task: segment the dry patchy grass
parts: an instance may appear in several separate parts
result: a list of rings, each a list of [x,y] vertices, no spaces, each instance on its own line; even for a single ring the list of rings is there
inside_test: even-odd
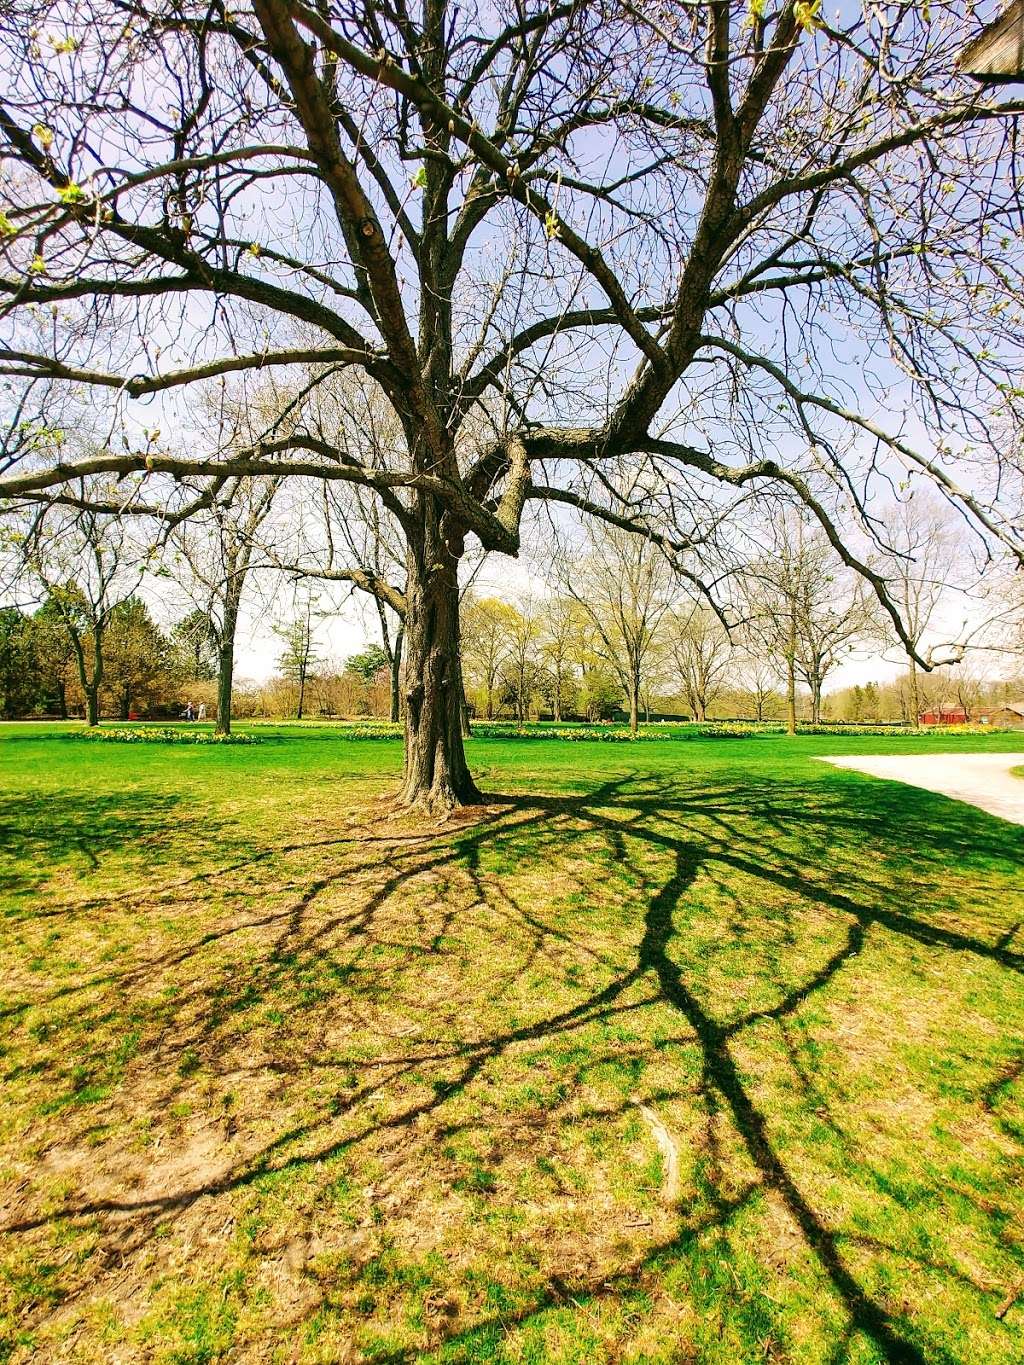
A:
[[[1006,1361],[1022,1355],[1024,1308],[1005,1301],[1024,1274],[1021,1172],[1024,833],[932,796],[821,769],[780,749],[573,755],[570,779],[555,745],[481,745],[490,803],[469,817],[433,828],[388,813],[381,744],[341,747],[309,735],[255,751],[122,757],[85,767],[53,738],[35,746],[48,758],[4,803],[3,1125],[0,1134],[0,1359],[89,1362],[598,1361]],[[666,1134],[677,1158],[675,1197],[666,1199]]]

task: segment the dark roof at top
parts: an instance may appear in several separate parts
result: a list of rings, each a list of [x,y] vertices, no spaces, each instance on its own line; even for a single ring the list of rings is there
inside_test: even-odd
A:
[[[988,25],[965,46],[957,64],[962,72],[985,82],[1024,80],[1024,0],[1014,0],[997,19]]]

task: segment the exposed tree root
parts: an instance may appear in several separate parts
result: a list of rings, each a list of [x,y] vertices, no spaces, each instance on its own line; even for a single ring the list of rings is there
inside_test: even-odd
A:
[[[674,1206],[679,1201],[679,1164],[677,1147],[666,1126],[652,1109],[638,1100],[634,1100],[662,1155],[664,1174],[661,1196],[664,1203]]]

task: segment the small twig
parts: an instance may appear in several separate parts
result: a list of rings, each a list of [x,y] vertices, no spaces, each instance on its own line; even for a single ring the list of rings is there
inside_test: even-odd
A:
[[[1009,1311],[1014,1305],[1024,1291],[1024,1278],[1021,1278],[1013,1285],[1004,1299],[996,1310],[995,1317],[999,1320],[1003,1320]]]
[[[662,1155],[664,1167],[664,1182],[661,1193],[662,1200],[667,1204],[674,1205],[678,1202],[679,1184],[678,1157],[676,1145],[664,1124],[654,1111],[638,1100],[633,1100],[648,1126]]]

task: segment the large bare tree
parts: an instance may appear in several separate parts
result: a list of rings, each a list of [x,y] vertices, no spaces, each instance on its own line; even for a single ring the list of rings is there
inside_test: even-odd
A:
[[[733,498],[773,485],[811,509],[839,557],[867,579],[912,654],[898,606],[864,554],[874,481],[900,473],[939,486],[984,534],[1024,552],[996,502],[998,446],[989,436],[992,411],[1019,403],[1019,184],[1010,173],[1018,98],[982,89],[956,71],[956,57],[977,26],[954,0],[865,6],[831,22],[812,4],[574,2],[369,4],[291,0],[10,0],[0,16],[0,153],[4,157],[2,370],[14,378],[0,498],[74,498],[74,476],[96,471],[120,476],[119,504],[155,511],[174,504],[174,479],[270,476],[348,482],[373,491],[402,528],[406,557],[406,801],[442,808],[477,797],[460,736],[458,567],[470,536],[490,551],[518,554],[524,508],[532,499],[565,504],[647,536],[675,557],[704,550]],[[190,389],[231,371],[291,365],[320,377],[354,366],[393,408],[401,435],[384,468],[372,468],[298,419],[242,451],[183,453],[155,433],[187,420]],[[48,439],[86,387],[106,392],[135,435],[87,461],[69,462]],[[618,464],[645,462],[644,501],[621,495]],[[716,583],[689,559],[685,569],[713,594]]]

